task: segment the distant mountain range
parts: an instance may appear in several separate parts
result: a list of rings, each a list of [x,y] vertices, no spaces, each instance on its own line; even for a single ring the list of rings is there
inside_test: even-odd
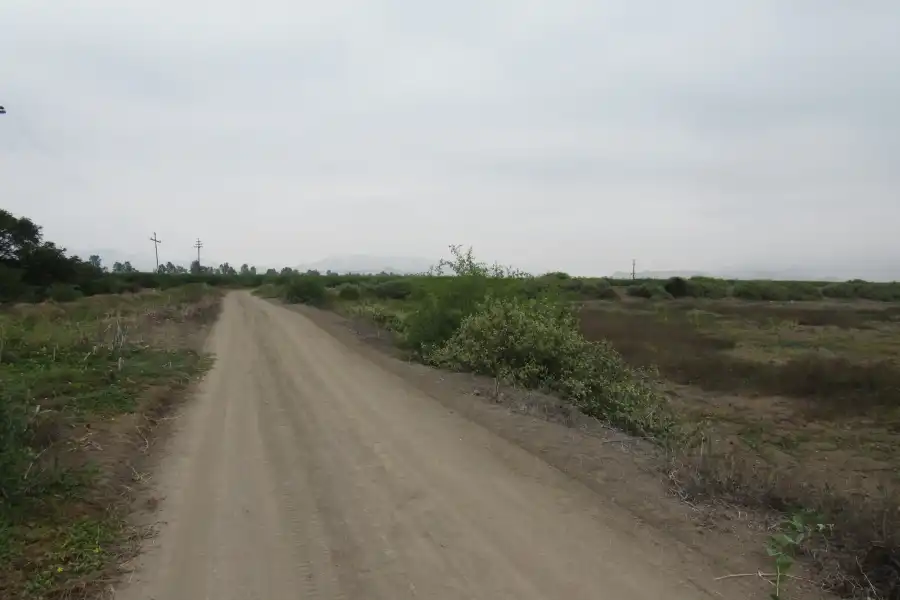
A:
[[[823,270],[791,268],[780,270],[745,269],[731,269],[719,271],[702,271],[682,270],[660,271],[639,271],[634,276],[639,279],[667,279],[671,277],[688,277],[701,276],[742,280],[818,281],[825,282],[838,282],[853,279],[862,279],[868,281],[895,281],[900,279],[900,272],[895,269],[873,269],[848,271],[844,276],[838,276],[836,270],[828,272]],[[617,271],[611,277],[615,279],[630,279],[632,275],[628,272]]]
[[[314,262],[300,264],[295,268],[300,272],[314,270],[324,273],[328,270],[343,274],[351,273],[360,274],[375,274],[383,272],[401,275],[424,273],[437,262],[415,257],[390,256],[352,255],[341,255],[328,257]]]

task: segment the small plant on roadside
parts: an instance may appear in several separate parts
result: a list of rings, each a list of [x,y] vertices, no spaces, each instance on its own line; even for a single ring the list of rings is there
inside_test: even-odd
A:
[[[782,523],[778,531],[771,536],[766,544],[766,552],[774,561],[775,572],[773,576],[775,589],[771,596],[772,600],[779,600],[783,598],[783,583],[794,564],[797,555],[802,552],[805,546],[812,537],[826,533],[830,526],[824,523],[821,517],[810,511],[802,511],[794,514],[789,520]]]

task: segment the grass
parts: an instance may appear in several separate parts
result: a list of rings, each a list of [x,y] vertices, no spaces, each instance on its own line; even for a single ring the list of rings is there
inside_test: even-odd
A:
[[[656,365],[678,415],[685,421],[706,423],[703,452],[678,458],[679,485],[693,496],[726,498],[733,502],[788,511],[813,509],[834,525],[827,552],[820,549],[815,558],[831,588],[848,595],[870,593],[874,585],[886,599],[900,594],[900,371],[900,325],[896,305],[840,302],[747,303],[730,300],[623,303],[613,306],[590,304],[581,311],[581,328],[588,338],[609,340],[632,365]]]
[[[671,457],[669,473],[681,496],[773,509],[788,515],[816,513],[830,525],[824,547],[792,546],[783,553],[807,553],[821,568],[821,579],[829,588],[846,595],[879,593],[886,598],[900,598],[900,311],[898,284],[786,282],[731,282],[699,278],[679,282],[587,280],[556,273],[534,278],[486,266],[456,248],[442,275],[404,277],[405,284],[386,284],[387,277],[323,277],[329,308],[391,331],[392,339],[415,359],[447,368],[485,373],[504,381],[552,390],[588,413],[665,444]],[[575,333],[550,317],[554,306],[578,309]],[[620,375],[595,379],[597,365],[605,365]],[[641,382],[652,381],[654,389],[645,393]],[[615,383],[624,372],[624,386]]]
[[[220,294],[205,285],[195,284],[162,292],[90,297],[71,302],[7,307],[0,312],[0,597],[38,599],[86,595],[115,570],[115,559],[121,552],[128,533],[123,519],[141,457],[149,446],[149,433],[177,394],[211,363],[198,349],[204,327],[216,318]]]

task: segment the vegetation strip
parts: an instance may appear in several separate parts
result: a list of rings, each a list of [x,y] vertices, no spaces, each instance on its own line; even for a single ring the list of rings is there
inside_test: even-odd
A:
[[[198,349],[203,327],[216,318],[220,294],[205,285],[198,284],[128,296],[99,296],[65,304],[19,305],[0,312],[0,565],[0,598],[35,598],[84,597],[115,572],[117,560],[128,551],[129,538],[136,535],[124,521],[133,488],[142,477],[138,465],[151,444],[153,428],[177,394],[211,363]]]

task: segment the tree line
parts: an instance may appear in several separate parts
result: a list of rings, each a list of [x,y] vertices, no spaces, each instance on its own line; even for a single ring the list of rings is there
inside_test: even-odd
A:
[[[92,255],[86,260],[67,254],[66,249],[44,239],[42,227],[27,217],[18,217],[6,210],[0,208],[0,302],[37,302],[49,299],[64,301],[87,295],[138,291],[145,288],[165,288],[191,283],[245,287],[259,286],[267,279],[295,275],[297,271],[289,267],[278,270],[271,268],[260,274],[255,266],[244,264],[237,268],[226,262],[216,266],[204,266],[195,260],[187,267],[169,262],[160,265],[156,272],[140,271],[128,261],[113,263],[111,267],[104,265],[101,255]]]

